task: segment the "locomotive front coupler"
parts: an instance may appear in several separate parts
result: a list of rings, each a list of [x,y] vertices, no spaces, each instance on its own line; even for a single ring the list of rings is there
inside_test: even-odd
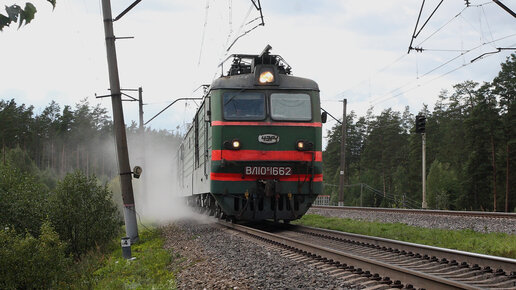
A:
[[[277,186],[279,183],[277,179],[266,179],[268,180],[262,179],[257,179],[257,192],[259,196],[263,196],[270,197],[274,195],[277,191],[278,186]]]

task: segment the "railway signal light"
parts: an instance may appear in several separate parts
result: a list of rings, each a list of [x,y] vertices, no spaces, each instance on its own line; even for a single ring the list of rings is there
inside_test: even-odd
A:
[[[426,117],[423,115],[417,115],[416,118],[416,133],[425,133]]]

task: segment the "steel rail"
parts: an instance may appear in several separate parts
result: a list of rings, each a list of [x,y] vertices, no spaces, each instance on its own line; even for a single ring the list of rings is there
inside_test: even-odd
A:
[[[379,212],[419,214],[436,215],[461,216],[465,216],[487,218],[499,218],[516,219],[516,213],[489,212],[475,211],[460,211],[438,210],[405,209],[382,208],[366,207],[353,207],[347,206],[343,207],[335,206],[326,206],[314,205],[310,208],[317,209],[325,209],[347,211],[375,211]]]
[[[456,250],[437,247],[400,241],[377,237],[356,234],[318,228],[296,225],[296,229],[307,232],[350,240],[362,243],[400,250],[403,251],[417,253],[424,255],[433,256],[450,260],[455,260],[459,262],[465,262],[471,265],[477,264],[484,267],[488,266],[493,269],[498,269],[500,268],[507,272],[516,272],[516,259],[474,253]]]
[[[217,223],[223,226],[254,236],[267,239],[274,242],[285,246],[291,249],[294,248],[303,251],[343,264],[348,264],[352,265],[356,268],[361,268],[372,273],[377,273],[381,276],[388,277],[392,280],[399,280],[406,284],[411,284],[417,288],[436,289],[482,289],[477,287],[448,279],[416,271],[367,258],[300,241],[286,237],[241,225],[218,220]]]

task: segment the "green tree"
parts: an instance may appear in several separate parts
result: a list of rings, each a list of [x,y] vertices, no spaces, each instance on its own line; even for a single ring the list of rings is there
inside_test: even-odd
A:
[[[47,191],[45,187],[40,184],[30,175],[21,171],[13,166],[12,166],[9,161],[5,164],[0,164],[0,228],[9,227],[13,228],[21,232],[27,232],[34,236],[38,236],[40,227],[47,213],[46,201]]]
[[[516,154],[513,153],[516,143],[516,54],[512,54],[501,66],[501,70],[492,83],[492,93],[499,98],[500,112],[503,131],[503,148],[500,153],[503,161],[500,167],[503,168],[504,181],[502,186],[505,190],[504,207],[505,211],[509,211],[516,207],[516,194],[514,194],[516,186]]]
[[[14,4],[9,6],[5,6],[6,14],[0,14],[0,31],[2,31],[4,27],[8,26],[12,23],[18,23],[20,28],[24,23],[27,24],[31,22],[34,18],[35,14],[37,11],[36,7],[32,3],[26,2],[24,8],[18,5]],[[52,7],[55,8],[56,0],[47,0],[47,2],[51,3]]]
[[[365,140],[365,145],[362,157],[362,166],[375,171],[374,180],[364,182],[376,188],[381,188],[385,196],[394,190],[393,177],[399,166],[408,166],[408,132],[403,131],[403,123],[399,112],[395,112],[390,109],[386,109],[378,116],[370,121],[368,128],[369,133]]]
[[[346,132],[347,130],[346,147],[346,159],[345,180],[347,184],[360,182],[360,160],[363,149],[363,145],[365,133],[365,119],[362,117],[355,123],[356,115],[353,110],[347,115]],[[327,146],[323,153],[324,166],[325,192],[332,195],[332,201],[338,201],[338,187],[340,176],[340,164],[342,132],[342,124],[337,124],[327,133],[328,141]],[[345,189],[346,198],[349,198],[351,193],[348,189]],[[346,200],[347,204],[351,200]]]
[[[18,106],[15,101],[12,99],[9,101],[0,100],[0,138],[3,146],[10,148],[15,148],[17,145],[25,149],[31,140],[31,132],[33,120],[33,106],[25,107],[24,104]]]
[[[456,197],[459,185],[458,179],[454,171],[450,167],[450,165],[446,163],[442,163],[436,160],[431,165],[427,180],[428,206],[435,209],[448,210],[453,209],[454,200]]]
[[[63,243],[48,221],[41,225],[40,234],[37,239],[29,233],[23,235],[18,233],[12,229],[2,227],[0,230],[0,289],[43,289],[64,288],[63,286],[70,278],[72,262],[65,252],[66,245]]]
[[[60,237],[69,244],[69,252],[78,257],[92,249],[97,245],[103,245],[109,241],[118,234],[120,225],[117,210],[111,198],[111,193],[106,186],[99,186],[96,177],[87,177],[78,170],[73,173],[67,174],[63,180],[59,182],[55,190],[51,194],[49,198],[49,217]]]
[[[490,93],[488,83],[476,90],[472,87],[468,93],[471,97],[472,108],[471,112],[465,121],[465,144],[468,152],[465,170],[467,183],[465,190],[470,193],[470,197],[473,201],[472,207],[475,209],[486,210],[490,208],[496,211],[497,188],[496,175],[496,165],[497,161],[496,154],[496,149],[499,142],[501,132],[500,131],[501,126],[497,106],[497,99]]]

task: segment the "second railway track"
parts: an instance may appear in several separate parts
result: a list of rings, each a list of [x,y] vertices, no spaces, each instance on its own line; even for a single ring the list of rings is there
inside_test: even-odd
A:
[[[370,211],[392,213],[410,214],[431,215],[465,217],[495,218],[501,218],[505,219],[516,220],[516,213],[494,212],[472,211],[460,211],[438,210],[407,209],[389,208],[363,207],[353,207],[347,206],[343,207],[335,206],[328,206],[314,205],[310,208],[315,209],[321,209],[339,211],[355,211],[366,212]]]
[[[400,288],[452,289],[476,289],[493,288],[516,289],[516,260],[426,246],[378,238],[299,226],[256,226],[252,227],[219,221],[221,225],[228,227],[297,254],[334,268],[335,271],[347,272],[355,277],[370,281],[362,284],[373,289]]]

